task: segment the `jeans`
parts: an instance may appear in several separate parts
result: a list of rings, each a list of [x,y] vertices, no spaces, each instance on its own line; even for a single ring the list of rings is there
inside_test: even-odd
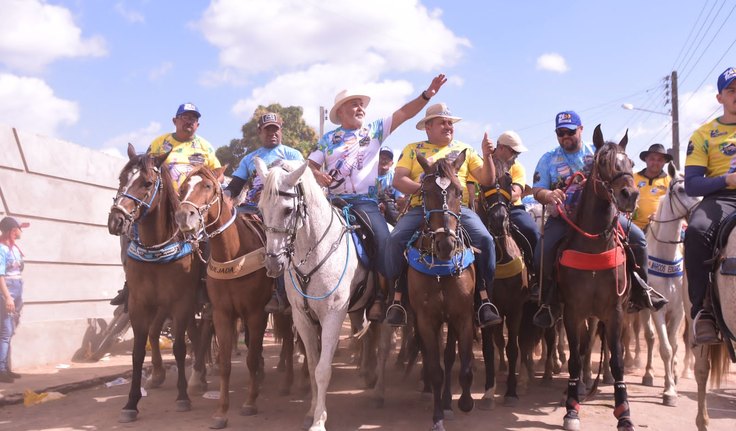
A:
[[[385,218],[381,213],[376,201],[358,198],[343,198],[346,202],[352,205],[355,209],[363,211],[368,217],[373,232],[377,255],[373,262],[373,266],[372,270],[376,270],[386,278],[387,272],[385,261],[380,258],[381,252],[384,248],[389,235],[389,229]]]
[[[549,217],[545,225],[544,232],[544,240],[538,243],[535,252],[535,261],[538,269],[543,263],[541,276],[544,281],[544,286],[549,286],[553,281],[553,268],[556,262],[558,247],[560,242],[570,231],[570,226],[560,217]],[[628,230],[628,241],[633,250],[636,262],[640,270],[636,272],[646,281],[647,277],[648,256],[646,252],[646,239],[642,230],[631,222],[624,214],[620,214],[619,220],[625,231]]]
[[[530,249],[527,249],[525,244],[520,243],[522,250],[527,255],[530,262],[529,263],[535,266],[535,260],[533,257],[534,251],[540,238],[540,233],[536,224],[531,215],[525,209],[523,205],[511,207],[509,215],[511,221],[519,230],[529,243]],[[533,266],[532,271],[536,272],[536,268]]]
[[[463,228],[467,231],[472,245],[480,250],[480,254],[476,254],[475,258],[476,268],[478,273],[476,279],[476,291],[480,288],[486,288],[490,297],[490,290],[494,280],[496,257],[494,242],[492,237],[477,214],[465,207],[461,208],[461,221]],[[423,207],[414,207],[402,216],[389,236],[385,248],[384,262],[389,280],[396,280],[406,268],[406,260],[403,255],[411,238],[419,228],[424,217]]]
[[[7,312],[6,305],[4,298],[0,297],[0,372],[8,371],[8,364],[11,338],[14,334],[17,324],[19,315],[23,305],[22,297],[23,283],[21,279],[13,279],[5,278],[5,282],[10,294],[14,301],[15,305],[15,313],[11,314]]]

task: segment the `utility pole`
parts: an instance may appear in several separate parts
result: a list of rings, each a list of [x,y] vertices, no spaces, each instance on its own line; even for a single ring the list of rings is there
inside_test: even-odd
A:
[[[319,133],[319,138],[321,138],[324,134],[324,124],[326,115],[326,111],[324,107],[325,106],[320,106],[320,112]]]
[[[672,155],[675,166],[679,171],[680,167],[680,154],[679,131],[679,118],[678,97],[677,74],[676,70],[671,72],[671,89],[672,93],[671,102],[672,130]]]

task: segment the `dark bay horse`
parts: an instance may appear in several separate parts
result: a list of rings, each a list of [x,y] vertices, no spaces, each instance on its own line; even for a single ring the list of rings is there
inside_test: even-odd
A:
[[[158,349],[158,333],[165,318],[170,316],[173,321],[174,339],[173,350],[178,370],[176,411],[190,411],[191,403],[187,393],[185,332],[194,319],[196,300],[196,289],[199,283],[201,261],[191,250],[191,244],[184,243],[174,220],[174,212],[179,202],[167,170],[161,167],[167,155],[156,157],[136,154],[133,146],[129,144],[128,151],[129,161],[122,170],[119,178],[120,185],[108,218],[108,228],[110,233],[118,235],[125,234],[132,240],[124,267],[129,290],[128,309],[134,336],[134,342],[132,358],[133,372],[128,401],[120,413],[119,422],[136,421],[138,412],[137,406],[141,396],[142,365],[144,360],[147,336],[151,333],[152,349]],[[157,355],[153,352],[154,368],[163,369],[155,363]],[[193,340],[194,345],[200,344],[198,340]],[[158,379],[163,382],[164,373]],[[201,361],[203,355],[197,355]]]
[[[425,368],[432,383],[434,405],[432,431],[444,430],[444,409],[449,409],[452,398],[449,385],[454,357],[454,344],[457,339],[460,361],[459,380],[462,392],[457,404],[462,412],[472,411],[474,401],[470,392],[473,376],[472,366],[473,316],[475,281],[475,267],[471,264],[467,268],[455,267],[451,275],[441,276],[427,275],[410,265],[408,271],[408,286],[409,300],[416,315],[416,328],[421,341]],[[457,178],[457,172],[464,162],[466,156],[464,151],[452,162],[443,158],[431,164],[421,154],[417,154],[417,160],[425,172],[421,184],[421,191],[425,213],[419,237],[414,246],[425,259],[442,262],[451,262],[466,249],[460,216],[463,188]],[[453,352],[445,352],[446,363],[444,373],[440,365],[440,339],[443,323],[447,323],[448,329],[447,348]]]
[[[271,297],[274,283],[273,279],[267,276],[263,264],[265,257],[265,235],[262,224],[254,215],[238,215],[230,199],[225,199],[220,185],[223,178],[224,167],[213,171],[203,166],[192,170],[182,184],[179,193],[181,201],[176,214],[176,221],[182,232],[206,236],[210,252],[207,274],[207,290],[213,309],[213,319],[219,348],[220,392],[218,410],[214,413],[211,428],[219,429],[226,427],[230,396],[231,355],[234,338],[232,329],[239,317],[243,320],[248,338],[247,364],[250,375],[247,398],[241,409],[242,415],[255,415],[258,410],[256,402],[263,377],[263,341],[268,315],[263,308]],[[293,378],[293,343],[286,343],[286,374],[281,391],[288,394]]]
[[[522,252],[512,235],[510,212],[512,188],[512,179],[509,173],[509,167],[506,163],[494,158],[496,169],[496,187],[483,188],[483,197],[478,208],[478,212],[494,239],[496,247],[496,274],[494,279],[493,296],[492,300],[505,322],[507,330],[506,354],[508,361],[508,373],[506,392],[504,396],[504,404],[508,406],[516,405],[518,401],[516,372],[519,353],[519,336],[524,304],[529,299],[528,272]],[[503,333],[503,325],[481,328],[483,351],[486,373],[485,392],[480,408],[493,409],[495,388],[495,369],[494,364],[495,346],[492,339],[494,330]],[[531,357],[531,351],[522,357]]]
[[[567,392],[566,409],[563,426],[567,430],[580,430],[579,412],[580,408],[579,394],[581,370],[581,346],[583,342],[586,319],[596,316],[605,327],[604,338],[611,353],[610,368],[615,380],[614,387],[615,404],[614,413],[619,431],[632,431],[634,427],[630,414],[625,381],[621,337],[624,314],[622,306],[630,289],[626,268],[626,253],[622,245],[622,231],[618,224],[619,212],[630,212],[634,210],[638,196],[632,173],[633,163],[625,153],[628,138],[626,134],[619,143],[605,142],[599,124],[594,131],[593,140],[596,149],[592,170],[583,187],[576,215],[568,236],[562,242],[560,248],[562,256],[558,268],[559,291],[564,305],[564,323],[569,342],[569,379]]]

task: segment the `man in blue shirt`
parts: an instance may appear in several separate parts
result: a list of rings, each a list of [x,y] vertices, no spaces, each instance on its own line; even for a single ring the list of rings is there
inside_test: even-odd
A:
[[[282,128],[283,122],[279,114],[270,112],[260,115],[258,121],[258,135],[261,143],[260,147],[249,153],[242,159],[238,167],[232,174],[232,179],[224,191],[225,195],[229,197],[238,197],[247,184],[245,200],[238,208],[238,212],[257,214],[258,210],[257,204],[263,187],[262,179],[256,173],[254,158],[258,157],[269,165],[273,165],[283,160],[292,160],[303,161],[304,159],[301,153],[295,149],[282,144]],[[266,312],[283,312],[287,306],[283,275],[276,279],[276,288],[271,299],[265,308]]]
[[[542,282],[542,305],[534,317],[534,324],[544,328],[552,327],[560,315],[560,309],[556,299],[556,288],[553,273],[559,243],[569,232],[569,227],[557,212],[555,206],[563,203],[567,207],[574,206],[583,186],[575,185],[568,186],[567,181],[577,172],[583,172],[587,179],[593,165],[595,148],[591,143],[583,142],[582,137],[583,127],[579,116],[573,111],[565,111],[557,114],[555,131],[559,146],[541,156],[534,173],[533,184],[533,196],[539,202],[553,207],[550,216],[545,224],[543,240],[538,243],[535,252],[537,268],[543,268],[539,278]],[[625,214],[620,214],[619,221],[628,232],[628,239],[638,267],[632,275],[632,290],[629,308],[632,311],[644,308],[659,310],[668,302],[646,284],[648,263],[648,256],[645,237],[642,231],[627,218]]]
[[[393,187],[394,169],[393,170],[394,156],[393,150],[390,147],[384,146],[380,148],[378,168],[378,175],[376,179],[375,192],[369,193],[375,196],[379,204],[379,208],[383,214],[388,223],[395,226],[402,208],[405,206],[406,200],[405,195]]]

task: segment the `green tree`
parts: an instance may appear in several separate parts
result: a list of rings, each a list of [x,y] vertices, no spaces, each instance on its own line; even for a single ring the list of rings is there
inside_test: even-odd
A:
[[[241,127],[242,138],[235,138],[231,140],[229,145],[217,148],[216,155],[222,164],[228,164],[225,175],[231,175],[240,162],[244,155],[261,146],[258,136],[257,120],[260,116],[268,112],[274,112],[279,114],[283,119],[282,134],[282,143],[298,150],[306,157],[315,145],[318,139],[317,132],[303,120],[303,108],[298,106],[283,107],[279,104],[272,104],[268,106],[259,105],[255,110],[250,120]]]

